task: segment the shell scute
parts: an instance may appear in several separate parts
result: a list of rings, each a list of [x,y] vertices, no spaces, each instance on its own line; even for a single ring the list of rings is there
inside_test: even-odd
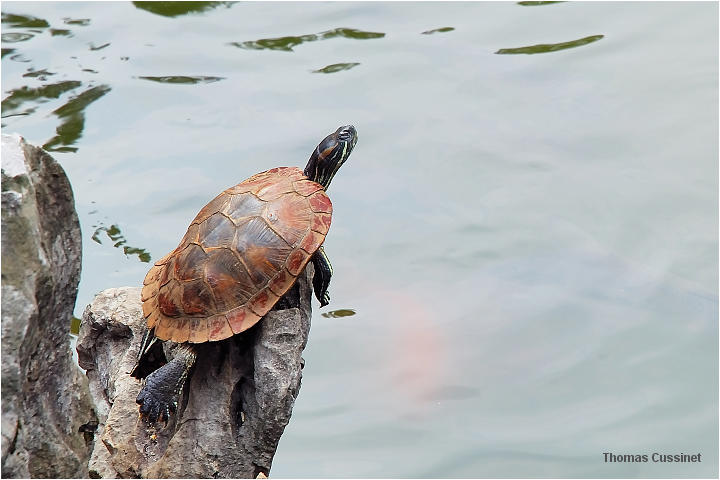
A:
[[[312,221],[314,214],[307,199],[298,195],[292,194],[280,198],[276,201],[269,204],[264,211],[263,217],[272,230],[276,232],[290,246],[295,247],[304,237]]]
[[[205,252],[198,244],[189,244],[175,259],[172,264],[175,278],[185,281],[202,278],[203,273],[203,265],[207,257]],[[168,267],[161,277],[162,278],[166,277],[169,273],[170,269]]]
[[[237,334],[248,329],[259,321],[261,317],[248,310],[245,306],[240,306],[226,313],[226,317],[234,333]]]
[[[264,288],[267,284],[278,272],[291,250],[290,246],[281,238],[260,218],[256,218],[247,223],[247,227],[236,240],[235,247],[243,259],[251,279],[257,290]]]
[[[251,194],[245,194],[241,195],[232,195],[228,204],[223,211],[227,216],[227,217],[232,219],[235,224],[238,225],[247,221],[251,218],[260,215],[266,203]]]
[[[211,341],[221,340],[229,337],[234,334],[231,327],[228,322],[227,317],[223,314],[218,314],[208,319],[208,340]]]
[[[144,285],[148,285],[155,282],[159,276],[161,272],[162,266],[160,265],[154,265],[148,272],[145,277],[144,281]]]
[[[141,293],[141,301],[144,302],[149,299],[153,297],[157,294],[158,290],[158,285],[157,281],[152,283],[148,284],[143,287]]]
[[[258,198],[264,201],[271,201],[293,191],[292,183],[281,181],[279,182],[269,182],[253,192]]]
[[[159,310],[155,309],[150,313],[147,317],[148,328],[152,328],[157,322],[161,317]]]
[[[180,305],[181,294],[182,294],[180,286],[175,281],[171,281],[167,286],[160,289],[157,296],[158,307],[161,314],[167,317],[178,317],[182,312]]]
[[[211,290],[203,280],[199,279],[182,285],[182,309],[186,315],[195,316],[206,316],[212,314],[215,310],[215,304],[213,294]]]
[[[279,296],[274,294],[271,290],[266,288],[258,293],[248,304],[248,307],[256,314],[261,317],[265,315],[279,299]]]
[[[225,191],[212,200],[204,207],[200,211],[195,218],[190,224],[199,224],[205,221],[209,217],[217,212],[222,211],[229,201],[230,197]]]
[[[310,257],[308,253],[300,249],[295,249],[292,253],[288,258],[287,263],[287,267],[288,271],[291,275],[296,276],[301,272],[307,263]]]
[[[313,211],[317,213],[323,213],[332,214],[332,205],[330,199],[324,191],[319,191],[309,197],[310,205]]]
[[[209,337],[208,326],[208,318],[204,317],[199,317],[190,319],[190,324],[188,340],[191,343],[202,343],[207,342]]]
[[[238,257],[229,250],[221,249],[211,253],[205,265],[205,280],[212,289],[217,310],[223,312],[245,303],[256,293],[256,288],[249,276],[245,267]]]
[[[325,235],[318,233],[314,231],[310,230],[301,243],[299,247],[307,253],[312,254],[318,249],[325,239]]]
[[[326,235],[329,229],[331,222],[331,214],[322,213],[318,213],[313,216],[311,224],[311,228],[312,230],[321,234]]]
[[[268,287],[275,294],[280,296],[284,294],[292,285],[296,281],[296,277],[291,275],[286,269],[283,269],[270,283]]]
[[[205,249],[209,249],[219,247],[231,247],[236,231],[236,225],[226,216],[221,213],[215,213],[207,218],[205,221],[200,224],[199,231],[199,241]]]
[[[293,184],[294,190],[299,194],[305,197],[307,197],[316,192],[322,189],[321,185],[313,181],[306,179],[302,180],[296,181]]]

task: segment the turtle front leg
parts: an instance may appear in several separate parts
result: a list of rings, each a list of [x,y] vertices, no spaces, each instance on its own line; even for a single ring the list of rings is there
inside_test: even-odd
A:
[[[312,260],[314,267],[313,286],[316,298],[318,299],[322,307],[328,304],[330,299],[328,289],[331,277],[333,272],[332,267],[322,245],[312,256]]]
[[[196,354],[194,348],[188,345],[181,345],[176,351],[175,357],[169,362],[157,370],[148,375],[143,386],[136,399],[136,403],[140,404],[140,415],[146,418],[151,425],[159,420],[168,421],[171,413],[177,411],[178,399],[190,370],[195,362]]]

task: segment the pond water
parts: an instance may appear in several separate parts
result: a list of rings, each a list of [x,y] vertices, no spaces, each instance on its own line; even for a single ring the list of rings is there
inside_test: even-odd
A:
[[[104,288],[140,284],[150,264],[175,247],[195,213],[217,193],[255,173],[276,166],[303,166],[316,144],[339,125],[353,123],[359,131],[358,145],[329,188],[336,212],[325,248],[334,265],[330,307],[315,310],[300,394],[271,471],[277,477],[718,477],[718,4],[661,2],[345,3],[30,3],[2,2],[2,131],[18,133],[51,151],[70,176],[83,231],[84,259],[76,316]],[[699,463],[605,462],[604,453],[650,456],[654,454],[702,454]]]

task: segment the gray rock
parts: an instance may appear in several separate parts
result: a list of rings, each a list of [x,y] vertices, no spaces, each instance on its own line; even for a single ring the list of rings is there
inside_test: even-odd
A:
[[[81,235],[71,187],[62,167],[44,151],[27,143],[18,135],[2,135],[2,477],[87,477],[87,463],[92,444],[92,425],[96,419],[87,386],[87,381],[73,361],[69,343],[69,324],[75,303],[81,263]]]
[[[140,303],[140,288],[119,288],[102,291],[85,311],[77,348],[81,366],[86,369],[95,401],[99,405],[101,441],[96,443],[90,461],[90,476],[95,477],[207,478],[253,478],[269,472],[280,437],[289,421],[300,386],[303,361],[301,355],[306,344],[310,326],[312,265],[297,283],[284,310],[271,311],[254,328],[224,341],[200,344],[196,365],[187,384],[177,412],[166,425],[148,426],[139,416],[135,400],[142,383],[129,375],[135,363],[144,329]],[[165,354],[170,360],[175,345],[165,341]]]

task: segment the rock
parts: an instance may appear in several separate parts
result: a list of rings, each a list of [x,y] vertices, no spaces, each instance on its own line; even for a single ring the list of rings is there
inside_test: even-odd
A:
[[[92,426],[96,419],[85,378],[73,360],[69,343],[69,326],[75,303],[81,264],[81,234],[70,184],[61,166],[43,150],[28,144],[18,135],[2,135],[2,477],[78,478],[88,476],[87,464],[92,444]]]
[[[81,366],[87,370],[91,391],[99,407],[101,441],[96,443],[90,461],[91,477],[216,478],[252,478],[268,474],[280,437],[289,421],[300,386],[302,364],[301,354],[306,344],[310,326],[312,265],[283,300],[285,309],[270,311],[254,328],[226,340],[199,345],[197,362],[188,381],[177,412],[166,425],[151,427],[139,418],[135,401],[142,383],[129,375],[135,363],[145,327],[140,301],[140,288],[120,288],[102,291],[87,308],[84,314],[77,348]],[[174,344],[165,341],[164,355],[172,359]]]

